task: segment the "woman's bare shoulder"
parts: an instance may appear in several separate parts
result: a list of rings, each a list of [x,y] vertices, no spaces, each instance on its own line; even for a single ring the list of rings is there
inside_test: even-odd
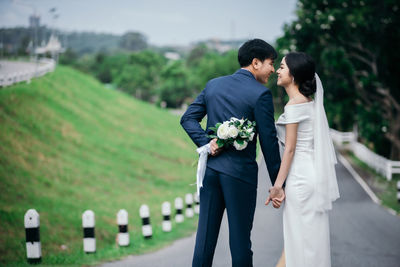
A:
[[[289,106],[301,104],[308,103],[312,101],[312,99],[305,97],[303,98],[299,98],[291,99],[287,102],[286,106]]]

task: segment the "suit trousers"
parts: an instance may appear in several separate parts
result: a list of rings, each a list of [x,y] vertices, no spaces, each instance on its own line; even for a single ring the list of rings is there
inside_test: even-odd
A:
[[[236,267],[245,267],[252,266],[252,257],[251,242],[250,238],[253,222],[256,203],[257,188],[254,184],[247,183],[239,179],[217,171],[207,167],[202,187],[200,191],[200,211],[196,241],[192,265],[194,267],[203,267],[212,266],[212,262],[220,228],[221,221],[226,207],[229,229],[229,242],[232,261],[232,266]]]

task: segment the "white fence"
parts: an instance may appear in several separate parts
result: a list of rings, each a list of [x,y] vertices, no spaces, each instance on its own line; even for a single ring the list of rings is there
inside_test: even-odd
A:
[[[331,129],[331,135],[334,142],[338,145],[346,148],[352,151],[357,158],[364,162],[370,167],[387,178],[387,180],[391,180],[394,173],[400,173],[400,161],[395,161],[389,160],[373,152],[364,145],[358,142],[357,141],[357,132],[341,132]]]
[[[0,61],[0,87],[4,87],[9,86],[16,83],[25,81],[29,82],[33,78],[42,76],[49,72],[54,71],[56,65],[54,59],[42,59],[37,62]]]

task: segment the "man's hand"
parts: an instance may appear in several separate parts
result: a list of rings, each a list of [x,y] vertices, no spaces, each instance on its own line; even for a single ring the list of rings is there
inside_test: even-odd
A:
[[[222,147],[221,149],[216,142],[217,140],[217,138],[215,138],[211,140],[209,144],[210,144],[211,156],[217,156],[222,151]]]
[[[274,186],[269,189],[270,194],[267,199],[265,203],[265,205],[268,205],[272,200],[272,204],[274,208],[278,208],[282,205],[281,204],[285,198],[285,194],[283,189],[280,187],[276,187]]]

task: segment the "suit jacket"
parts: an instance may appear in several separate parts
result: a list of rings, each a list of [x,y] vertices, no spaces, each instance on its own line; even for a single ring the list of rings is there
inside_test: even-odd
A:
[[[240,118],[246,118],[252,121],[256,121],[256,133],[253,139],[244,150],[238,151],[233,146],[226,148],[217,156],[208,156],[207,167],[234,177],[257,186],[258,168],[256,161],[256,154],[257,134],[259,137],[261,147],[268,170],[272,184],[274,184],[280,165],[280,159],[279,150],[274,121],[274,111],[272,97],[270,90],[257,81],[251,72],[244,69],[240,69],[233,74],[213,79],[208,82],[205,88],[188,108],[181,119],[181,124],[194,143],[199,147],[209,143],[210,139],[205,135],[213,133],[208,127],[214,127],[216,123],[228,120],[232,117]],[[205,132],[201,127],[200,122],[207,114],[207,127]]]

